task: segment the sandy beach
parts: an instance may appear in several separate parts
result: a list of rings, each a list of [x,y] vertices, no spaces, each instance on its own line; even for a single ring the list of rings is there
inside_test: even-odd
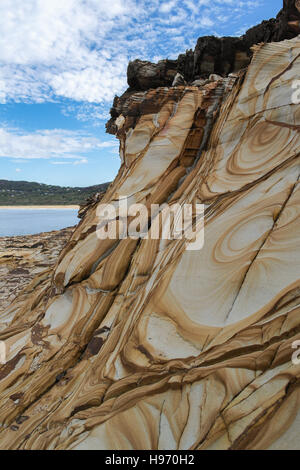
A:
[[[35,210],[33,209],[40,210],[46,209],[65,210],[79,210],[79,206],[75,205],[67,205],[63,206],[57,205],[47,205],[43,206],[0,206],[0,210],[3,209],[13,209],[20,210],[26,209]]]

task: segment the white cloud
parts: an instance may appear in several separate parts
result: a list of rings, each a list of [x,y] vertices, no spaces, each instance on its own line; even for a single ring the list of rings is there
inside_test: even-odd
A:
[[[86,158],[82,158],[82,159],[75,161],[74,164],[75,165],[87,164],[88,163],[88,159]]]
[[[33,133],[26,133],[17,129],[0,128],[0,157],[6,157],[20,161],[20,159],[28,160],[41,159],[60,159],[56,161],[54,160],[50,163],[59,164],[67,164],[69,160],[76,165],[89,163],[86,155],[93,151],[97,151],[101,152],[103,149],[116,147],[116,142],[112,141],[106,141],[102,142],[98,139],[90,135],[79,132],[62,130],[58,129],[37,131]]]
[[[10,100],[18,102],[39,102],[67,98],[87,103],[111,103],[114,95],[122,92],[126,87],[126,71],[128,60],[138,58],[152,60],[154,56],[167,57],[175,57],[186,48],[193,47],[200,34],[208,34],[213,26],[221,36],[226,21],[219,22],[216,18],[230,18],[230,26],[236,30],[247,21],[247,14],[263,0],[172,0],[0,0],[0,102],[4,103]]]
[[[203,16],[200,20],[200,25],[205,28],[208,28],[214,26],[214,22],[207,16]]]
[[[89,125],[92,125],[96,127],[103,127],[103,121],[107,122],[110,119],[109,108],[103,104],[94,104],[84,102],[86,103],[75,103],[71,104],[63,105],[61,109],[62,114],[68,117],[75,115],[78,121],[89,122]]]
[[[15,172],[16,171],[18,173],[22,171],[20,168],[16,168]]]
[[[81,158],[83,159],[72,161],[74,162],[66,161],[51,161],[50,163],[54,165],[77,165],[86,164],[88,163],[88,159],[86,158]]]
[[[172,1],[164,3],[163,2],[160,8],[160,11],[163,13],[169,13],[174,7],[176,3],[176,2],[177,1],[173,0]]]
[[[54,95],[66,97],[81,101],[95,102],[110,101],[113,97],[115,91],[120,91],[124,85],[124,76],[128,60],[123,50],[120,54],[116,42],[110,45],[107,37],[114,28],[124,28],[131,13],[131,0],[127,0],[126,4],[120,0],[15,0],[0,0],[0,59],[2,67],[0,73],[0,99],[3,103],[7,99],[40,101],[50,98]]]

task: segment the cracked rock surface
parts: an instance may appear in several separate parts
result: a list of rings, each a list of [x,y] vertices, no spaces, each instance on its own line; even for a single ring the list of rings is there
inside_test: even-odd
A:
[[[132,95],[112,125],[120,141],[121,169],[100,203],[116,203],[119,196],[127,196],[132,203],[181,205],[196,202],[205,204],[205,242],[202,251],[187,251],[186,240],[99,240],[96,235],[98,202],[90,206],[49,276],[40,274],[22,295],[0,315],[0,339],[6,343],[7,363],[0,367],[0,449],[299,449],[300,366],[292,363],[292,343],[300,339],[300,132],[300,106],[293,103],[293,81],[300,78],[300,38],[255,46],[253,59],[247,71],[198,86],[161,87]]]

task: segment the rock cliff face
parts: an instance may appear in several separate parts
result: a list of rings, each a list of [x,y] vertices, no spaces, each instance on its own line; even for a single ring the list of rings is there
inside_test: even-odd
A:
[[[121,167],[118,175],[100,202],[116,204],[119,196],[127,196],[131,203],[181,205],[198,202],[205,205],[205,242],[202,250],[188,252],[186,240],[99,240],[96,234],[98,203],[92,204],[64,250],[50,278],[38,277],[29,295],[18,299],[0,315],[0,339],[6,343],[7,363],[0,368],[0,449],[298,449],[299,445],[300,366],[292,363],[293,343],[300,340],[300,186],[300,108],[295,102],[294,81],[300,78],[300,38],[254,46],[252,61],[248,69],[226,78],[213,77],[201,86],[160,87],[143,92],[139,91],[124,99],[110,126],[120,140]]]

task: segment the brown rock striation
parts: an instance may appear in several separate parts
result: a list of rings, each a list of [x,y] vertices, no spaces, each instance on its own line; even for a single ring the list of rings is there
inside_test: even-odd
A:
[[[159,240],[143,239],[99,240],[96,233],[99,202],[92,203],[61,255],[50,277],[39,274],[29,295],[20,297],[0,315],[0,339],[6,343],[7,363],[0,367],[0,449],[298,449],[299,445],[300,366],[292,363],[293,343],[300,340],[300,189],[300,109],[293,99],[293,82],[300,77],[300,42],[297,38],[275,43],[257,45],[249,69],[227,78],[213,77],[201,86],[162,87],[126,95],[110,126],[120,140],[121,167],[118,175],[99,203],[117,204],[119,196],[127,196],[131,203],[181,205],[198,202],[205,204],[205,244],[201,251],[187,251],[186,240]]]

